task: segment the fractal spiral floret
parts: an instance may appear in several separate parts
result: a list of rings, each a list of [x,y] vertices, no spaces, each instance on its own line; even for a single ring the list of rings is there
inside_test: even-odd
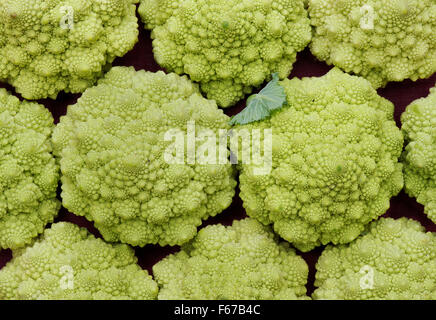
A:
[[[151,243],[166,245],[182,244],[194,237],[202,220],[219,213],[228,207],[232,201],[235,186],[234,169],[229,162],[222,164],[203,164],[197,161],[190,163],[186,158],[180,163],[169,163],[165,157],[173,142],[165,139],[166,133],[177,129],[184,134],[182,141],[186,140],[188,122],[195,122],[196,138],[200,138],[201,132],[205,130],[217,137],[219,130],[229,128],[229,119],[217,106],[215,102],[206,100],[199,94],[198,87],[186,78],[174,74],[154,73],[142,71],[136,72],[133,68],[115,67],[94,87],[87,90],[75,105],[69,107],[67,115],[62,118],[54,133],[55,152],[59,155],[62,174],[62,197],[64,206],[72,212],[92,220],[107,241],[118,241],[141,246]]]
[[[131,299],[148,300],[157,298],[158,287],[147,271],[143,270],[136,264],[137,260],[134,254],[134,250],[124,244],[110,245],[88,233],[88,231],[70,223],[60,222],[52,225],[31,247],[15,251],[13,258],[0,272],[0,299],[37,300],[109,300],[114,299],[118,300]]]
[[[269,78],[271,73],[277,72],[281,79],[288,77],[296,60],[296,54],[307,46],[311,38],[311,31],[308,17],[302,0],[241,0],[224,1],[220,0],[142,0],[139,8],[139,12],[147,28],[152,29],[153,47],[156,60],[166,70],[189,75],[192,80],[200,83],[202,91],[206,93],[208,98],[216,100],[219,106],[228,107],[233,105]]]
[[[54,127],[53,118],[49,111],[39,104],[27,102],[21,102],[15,97],[11,95],[4,89],[0,89],[0,248],[18,248],[29,244],[32,239],[42,232],[46,224],[52,221],[57,214],[61,204],[56,198],[56,193],[59,177],[59,168],[52,153],[51,137]]]
[[[314,28],[313,40],[310,46],[313,54],[319,59],[342,69],[367,78],[376,88],[384,86],[391,81],[401,81],[405,79],[415,80],[428,77],[436,72],[436,0],[308,0],[311,23]]]
[[[257,164],[241,164],[240,185],[242,200],[248,215],[266,224],[272,224],[279,235],[303,251],[308,251],[319,245],[331,242],[335,244],[347,243],[355,239],[364,229],[365,225],[386,212],[390,205],[390,198],[399,193],[403,186],[402,165],[398,162],[403,146],[403,136],[393,120],[393,104],[377,95],[376,91],[366,79],[345,74],[336,68],[323,77],[286,80],[281,82],[287,97],[287,106],[273,113],[270,119],[249,124],[238,128],[247,129],[272,129],[272,172],[268,175],[256,175]]]
[[[436,223],[436,88],[432,88],[429,97],[414,101],[411,105],[407,107],[406,112],[402,114],[402,129],[405,134],[405,138],[407,143],[403,157],[405,165],[404,168],[405,190],[411,196],[417,198],[417,201],[425,206],[425,211],[432,221]]]
[[[436,45],[436,0],[0,0],[0,300],[419,300],[436,300]],[[270,311],[261,302],[215,304],[177,302],[158,310],[161,318],[205,318],[216,315],[263,317]]]
[[[116,57],[122,56],[132,49],[138,38],[138,26],[135,14],[137,0],[0,0],[0,81],[7,81],[26,99],[56,98],[60,91],[75,93],[83,92],[87,87],[92,86]]]
[[[195,239],[182,247],[182,251],[166,258],[153,267],[153,272],[160,287],[159,299],[242,299],[246,300],[259,299],[307,299],[305,286],[308,274],[308,267],[302,258],[296,255],[294,250],[285,242],[279,243],[277,238],[269,228],[252,219],[246,219],[241,221],[235,221],[231,227],[216,225],[209,226],[201,230]]]
[[[426,232],[418,222],[404,218],[397,220],[383,218],[371,224],[365,234],[349,245],[342,245],[337,247],[329,246],[323,252],[316,266],[317,270],[315,286],[319,288],[313,294],[314,299],[344,299],[355,300],[382,299],[403,300],[407,299],[420,300],[427,299],[436,300],[436,233]]]

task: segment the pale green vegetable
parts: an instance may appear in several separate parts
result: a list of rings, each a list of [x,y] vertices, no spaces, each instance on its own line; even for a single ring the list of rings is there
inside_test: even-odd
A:
[[[366,79],[346,74],[336,68],[323,77],[286,80],[280,82],[287,96],[287,106],[275,111],[270,118],[234,128],[235,133],[239,130],[272,130],[272,169],[270,175],[258,174],[259,165],[255,163],[240,163],[240,195],[248,215],[266,224],[272,224],[279,235],[302,251],[308,251],[319,245],[347,243],[358,237],[368,223],[385,213],[390,206],[390,199],[399,193],[403,186],[402,167],[398,160],[403,149],[403,136],[393,120],[393,104],[379,96],[376,91]],[[242,151],[269,143],[264,134],[259,141],[251,141],[251,145],[241,147]]]
[[[315,285],[318,289],[313,294],[313,299],[339,299],[356,300],[367,299],[398,300],[423,299],[436,300],[436,234],[427,232],[418,222],[404,218],[397,220],[383,218],[378,221],[372,223],[363,235],[349,245],[329,246],[325,249],[318,261]]]
[[[277,73],[272,75],[273,79],[257,94],[250,96],[247,100],[247,107],[231,119],[230,124],[234,125],[237,124],[242,125],[265,119],[271,115],[272,111],[279,109],[286,103],[286,95],[283,88],[279,83],[279,77]]]
[[[436,223],[436,88],[432,88],[428,97],[414,101],[407,107],[401,118],[402,122],[402,129],[405,135],[407,144],[403,155],[405,184],[405,190],[411,197],[416,197],[418,202],[425,206],[425,212],[432,221]]]
[[[55,197],[59,179],[59,167],[52,153],[51,137],[54,127],[53,118],[49,111],[41,105],[25,101],[21,102],[4,89],[0,89],[0,248],[10,248],[14,249],[22,247],[30,243],[32,239],[42,232],[46,224],[53,221],[54,217],[58,214],[60,203]]]
[[[192,241],[182,247],[182,251],[167,257],[153,267],[153,273],[160,287],[159,299],[205,299],[209,300],[222,299],[252,300],[267,299],[307,299],[305,286],[308,274],[308,268],[304,260],[285,242],[280,243],[270,228],[262,225],[253,219],[247,219],[240,221],[235,221],[231,227],[225,227],[221,225],[213,225],[202,229]]]
[[[336,66],[347,72],[362,76],[369,80],[375,88],[385,86],[388,82],[409,79],[415,80],[428,77],[436,72],[436,0],[308,0],[311,25],[314,27],[313,38],[310,48],[313,54],[319,59]]]
[[[189,75],[192,80],[200,83],[201,88],[208,98],[215,100],[220,107],[230,107],[243,98],[270,77],[271,73],[277,72],[281,80],[288,77],[296,60],[296,54],[307,46],[311,38],[311,30],[309,20],[302,0],[244,0],[142,0],[138,11],[147,28],[152,30],[154,55],[157,62],[168,71]]]
[[[80,93],[94,84],[116,57],[120,57],[130,51],[138,40],[138,27],[135,4],[139,0],[0,0],[0,81],[6,81],[15,87],[18,93],[27,99],[56,98],[60,91]]]
[[[140,300],[157,299],[158,287],[146,270],[142,270],[136,263],[137,259],[134,254],[134,250],[124,244],[110,245],[90,234],[87,230],[70,223],[62,222],[52,225],[32,246],[13,252],[13,258],[5,267],[0,270],[0,300],[16,299],[23,300],[85,300],[136,299]]]

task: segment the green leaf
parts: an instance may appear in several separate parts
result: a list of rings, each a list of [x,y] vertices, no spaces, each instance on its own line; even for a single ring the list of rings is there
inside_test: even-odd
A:
[[[231,119],[230,122],[231,125],[239,124],[240,125],[244,125],[252,122],[259,121],[265,119],[270,116],[270,112],[267,107],[261,104],[257,104],[255,101],[253,104],[248,104],[248,106],[243,110]]]
[[[279,83],[279,77],[277,73],[272,74],[272,80],[257,94],[250,96],[247,100],[247,104],[246,108],[232,118],[230,122],[231,125],[243,125],[257,121],[263,120],[269,117],[273,111],[282,108],[285,103],[286,105],[286,96],[284,88]]]

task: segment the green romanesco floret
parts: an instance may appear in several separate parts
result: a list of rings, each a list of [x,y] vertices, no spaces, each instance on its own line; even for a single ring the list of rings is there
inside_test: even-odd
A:
[[[206,93],[208,98],[216,100],[219,106],[226,107],[233,105],[269,78],[271,73],[277,72],[281,79],[288,78],[296,58],[296,54],[307,46],[311,38],[310,23],[302,0],[231,0],[227,1],[217,0],[142,0],[139,8],[139,12],[147,28],[152,29],[154,54],[158,63],[167,70],[182,74],[188,74],[192,80],[200,83],[202,91]]]
[[[314,26],[313,40],[310,47],[313,54],[319,59],[336,66],[347,72],[351,72],[366,78],[377,88],[385,85],[391,81],[401,81],[405,79],[411,79],[415,81],[421,78],[427,78],[436,72],[436,0],[309,0],[309,12],[312,26]]]
[[[436,223],[436,87],[431,90],[429,97],[415,101],[407,107],[406,112],[402,114],[402,129],[404,133],[407,144],[403,155],[405,187],[406,192],[412,197],[416,197],[418,202],[425,206],[425,212],[432,221]]]
[[[62,176],[62,198],[64,206],[72,212],[92,220],[107,241],[119,241],[138,246],[154,243],[169,245],[181,244],[194,237],[202,220],[220,213],[231,204],[235,189],[234,169],[228,160],[214,164],[201,154],[202,147],[206,142],[200,142],[207,134],[209,143],[216,151],[207,150],[203,153],[213,157],[212,152],[223,151],[219,147],[219,131],[228,129],[229,118],[218,108],[215,102],[204,99],[200,94],[197,86],[184,77],[174,74],[154,73],[142,71],[136,72],[133,68],[115,67],[100,80],[98,86],[88,89],[74,106],[69,106],[67,115],[62,118],[54,133],[53,139],[56,153],[60,156]],[[190,143],[197,143],[195,158],[187,157],[193,152]]]
[[[16,299],[25,300],[85,300],[136,299],[143,300],[156,299],[158,292],[158,287],[146,270],[142,270],[137,263],[137,259],[134,254],[134,250],[124,244],[112,245],[94,237],[85,229],[66,222],[59,222],[46,229],[43,234],[31,247],[14,251],[13,258],[0,272],[0,300]]]
[[[158,299],[205,299],[209,300],[224,299],[248,300],[271,299],[307,299],[305,286],[308,274],[308,267],[304,260],[285,242],[279,243],[277,238],[269,227],[264,226],[253,219],[246,219],[241,221],[235,221],[231,227],[225,227],[221,225],[208,226],[200,231],[195,239],[182,247],[182,251],[167,257],[153,267],[153,274],[160,287]]]
[[[20,102],[17,98],[11,95],[4,89],[0,89],[0,248],[17,248],[25,246],[35,237],[43,231],[45,225],[52,221],[57,214],[61,204],[55,197],[59,179],[59,168],[52,153],[51,137],[54,127],[52,115],[41,105],[24,101]]]
[[[425,233],[425,229],[417,222],[406,218],[395,220],[388,218],[383,218],[370,225],[366,233],[350,244],[336,247],[328,246],[322,254],[316,266],[317,271],[315,285],[318,289],[313,294],[313,299],[328,299],[367,300],[371,299],[384,300],[390,299],[395,300],[427,299],[436,300],[436,234],[429,232]]]
[[[138,38],[138,26],[135,14],[137,0],[0,0],[0,80],[9,82],[26,99],[54,98],[62,91],[74,93],[82,92],[94,83],[102,74],[107,66],[117,57],[122,56],[132,49]]]
[[[273,113],[270,119],[235,128],[235,132],[247,129],[273,130],[271,142],[261,137],[260,145],[266,150],[267,143],[272,143],[272,169],[270,174],[260,174],[256,160],[240,164],[240,195],[248,215],[266,224],[274,224],[274,230],[282,237],[303,251],[308,251],[319,245],[331,242],[335,244],[347,243],[355,239],[364,229],[365,225],[386,212],[390,205],[390,198],[399,193],[403,186],[402,165],[398,162],[403,146],[403,136],[393,120],[393,104],[377,95],[376,91],[366,79],[346,74],[335,68],[322,78],[286,79],[281,82],[287,96],[287,105]],[[249,148],[255,148],[258,142],[253,140]]]

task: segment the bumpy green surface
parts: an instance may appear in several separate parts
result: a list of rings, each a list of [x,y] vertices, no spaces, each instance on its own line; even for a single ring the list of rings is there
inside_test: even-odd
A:
[[[231,227],[225,227],[221,225],[212,225],[201,230],[195,239],[182,247],[182,251],[167,257],[153,267],[153,273],[160,287],[158,299],[206,299],[210,300],[221,299],[307,299],[305,286],[308,274],[308,267],[302,258],[296,255],[294,249],[290,248],[288,244],[283,242],[279,244],[277,238],[269,228],[262,225],[253,219],[246,219],[241,221],[235,221]]]
[[[392,299],[396,300],[413,299],[436,299],[436,234],[428,232],[417,222],[406,218],[396,220],[383,218],[378,221],[372,223],[366,233],[349,245],[342,245],[338,247],[328,246],[322,254],[316,266],[317,270],[315,286],[319,287],[313,294],[314,299],[348,299],[352,300],[369,299]]]
[[[427,98],[417,100],[407,107],[406,111],[402,116],[402,129],[405,134],[407,145],[403,155],[405,183],[405,190],[411,196],[417,198],[417,201],[425,206],[425,212],[432,221],[436,222],[436,88],[433,88]]]
[[[310,24],[302,0],[233,0],[229,1],[215,0],[142,0],[139,8],[139,12],[147,28],[154,29],[152,33],[154,52],[157,62],[166,69],[181,74],[188,74],[192,80],[200,83],[202,91],[206,93],[208,98],[216,100],[219,106],[226,107],[233,105],[270,77],[271,73],[278,72],[281,80],[288,76],[296,59],[296,53],[304,49],[311,39]]]
[[[175,140],[165,141],[165,134],[176,129],[186,137],[188,121],[195,121],[196,138],[200,138],[202,130],[210,129],[212,136],[217,138],[219,129],[229,129],[229,119],[215,103],[200,96],[197,86],[184,77],[174,74],[154,73],[142,71],[136,72],[133,68],[115,67],[100,81],[98,86],[88,89],[75,105],[69,107],[67,115],[62,118],[54,133],[55,150],[61,159],[62,181],[62,197],[64,206],[72,212],[92,220],[107,241],[118,241],[141,246],[150,243],[165,245],[181,244],[194,237],[202,220],[219,213],[231,204],[236,183],[233,177],[234,169],[230,164],[201,164],[197,161],[192,165],[185,156],[183,164],[168,164],[165,155]]]
[[[254,171],[258,166],[254,164],[242,164],[240,178],[241,197],[248,215],[266,224],[274,224],[275,231],[302,251],[308,251],[321,244],[334,243],[347,243],[355,239],[370,221],[385,213],[390,205],[389,200],[403,188],[402,165],[397,161],[402,152],[403,138],[393,119],[393,104],[377,95],[369,82],[362,78],[348,75],[335,68],[324,77],[287,80],[281,82],[285,89],[288,105],[273,114],[270,119],[240,127],[242,129],[272,129],[272,173],[267,175],[259,175]],[[264,146],[263,136],[260,146]]]
[[[44,226],[57,215],[60,205],[56,198],[56,193],[59,177],[59,169],[52,154],[52,148],[50,140],[54,126],[53,119],[49,111],[39,104],[20,101],[11,95],[5,89],[0,89],[0,248],[10,248],[14,249],[26,245],[43,230]]]
[[[102,74],[106,65],[111,63],[115,57],[122,56],[133,48],[138,36],[135,0],[0,0],[0,80],[10,82],[25,99],[55,98],[60,91],[76,93],[82,92],[94,83]],[[73,12],[74,24],[69,24],[67,18],[67,12]]]
[[[88,233],[88,231],[70,223],[61,222],[53,225],[30,247],[16,251],[12,259],[0,272],[0,299],[27,299],[34,300],[41,299],[45,300],[50,299],[56,300],[63,299],[96,299],[100,300],[117,299],[156,299],[158,291],[158,287],[147,271],[143,270],[136,264],[137,260],[132,249],[124,244],[110,245]]]
[[[368,79],[376,87],[385,86],[387,82],[408,79],[416,80],[422,78],[427,78],[436,72],[436,0],[309,0],[309,11],[311,23],[315,28],[311,48],[312,53],[321,60],[339,67],[347,72],[352,72]],[[366,22],[373,17],[373,28]],[[366,9],[372,7],[372,12]]]

